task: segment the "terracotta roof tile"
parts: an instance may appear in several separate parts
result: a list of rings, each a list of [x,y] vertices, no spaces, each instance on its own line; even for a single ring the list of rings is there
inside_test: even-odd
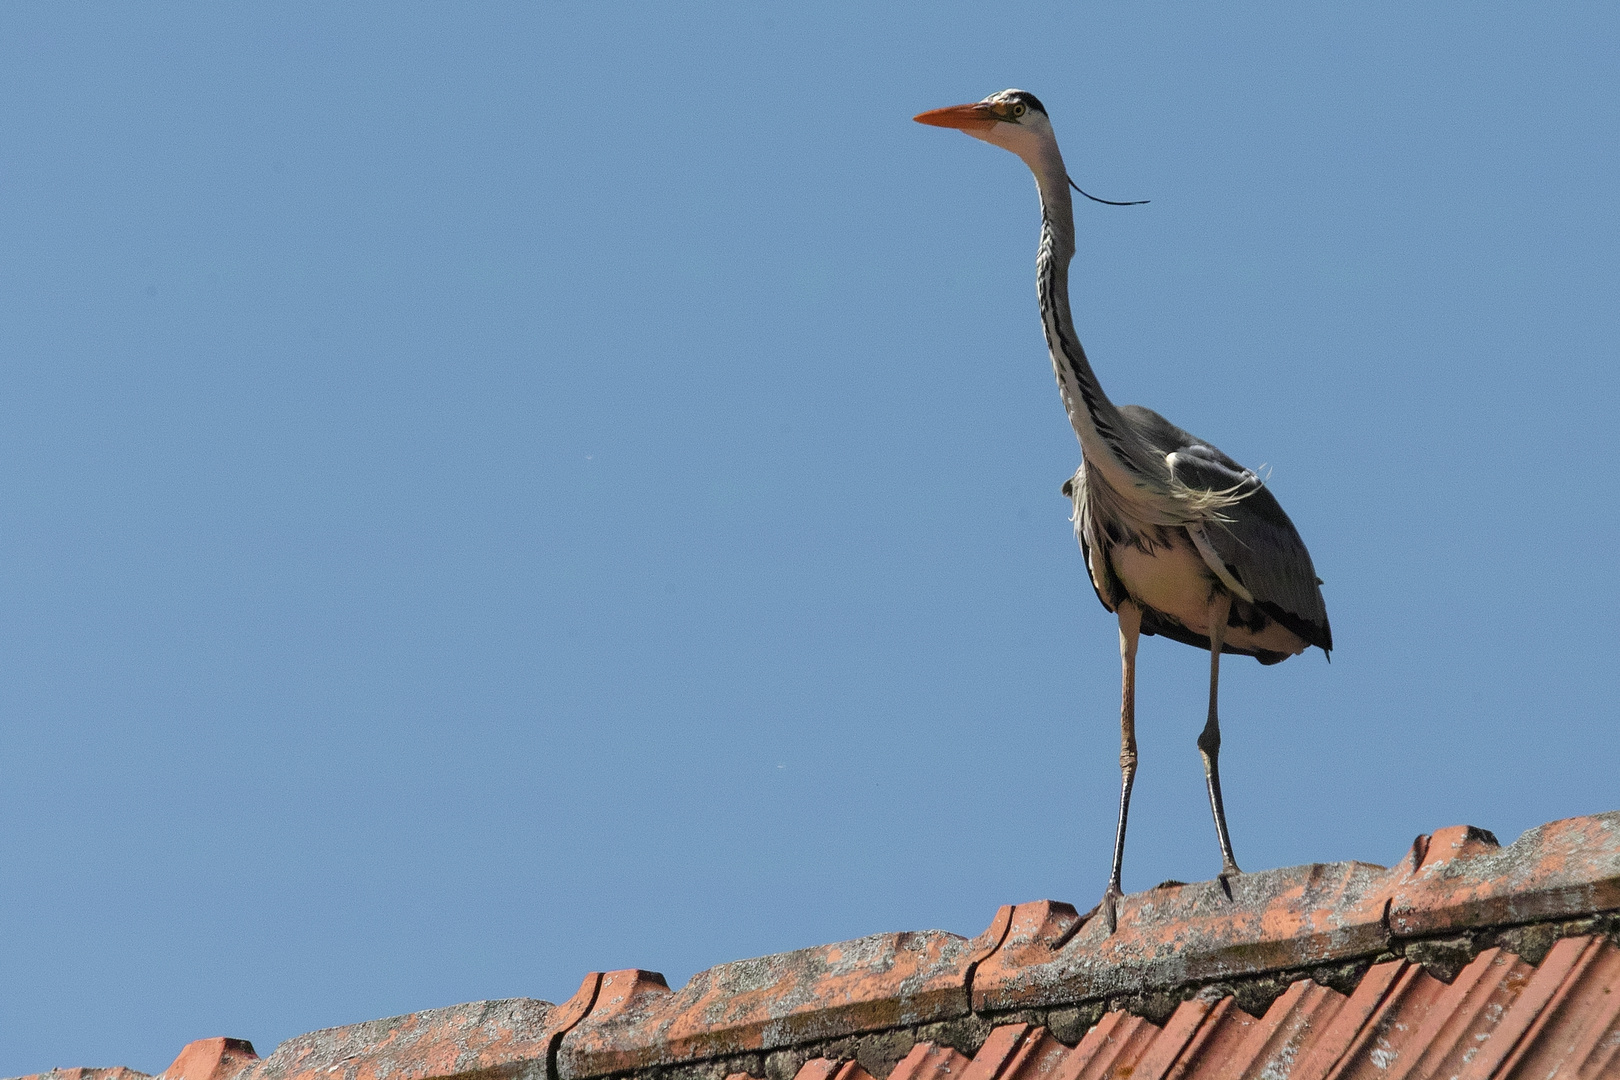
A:
[[[1424,848],[1417,871],[1406,870],[1410,859],[1394,869],[1389,917],[1391,929],[1396,936],[1428,935],[1463,927],[1515,924],[1620,908],[1620,811],[1587,817],[1562,820],[1528,830],[1511,847],[1499,848],[1492,834],[1468,827],[1447,828],[1417,842]]]
[[[804,1063],[793,1080],[873,1080],[869,1073],[857,1063],[853,1061],[841,1061],[825,1058],[817,1058]]]
[[[1006,1066],[1030,1028],[1026,1023],[997,1027],[990,1035],[963,1075],[962,1080],[999,1080]]]
[[[1166,1073],[1167,1080],[1180,1080],[1196,1076],[1203,1063],[1217,1064],[1235,1056],[1246,1042],[1249,1030],[1254,1026],[1254,1018],[1239,1008],[1233,998],[1227,997],[1218,1001],[1210,1011],[1205,1021],[1186,1042],[1184,1046],[1171,1055],[1172,1063]]]
[[[1583,1078],[1620,1075],[1620,952],[1600,939],[1582,940],[1573,937],[1557,943],[1544,961],[1519,1005],[1525,1016],[1515,1019],[1514,1027],[1524,1029],[1517,1045],[1504,1061],[1502,1074],[1544,1077],[1571,1075]],[[1526,1004],[1533,1002],[1539,1008],[1532,1019]],[[1555,987],[1538,986],[1545,979]]]
[[[1078,1080],[1094,1080],[1117,1075],[1120,1070],[1134,1065],[1161,1030],[1145,1019],[1128,1014],[1116,1012],[1104,1016],[1082,1039],[1069,1056],[1072,1060],[1054,1062],[1053,1075],[1065,1078],[1073,1076]],[[1052,1043],[1049,1037],[1042,1042]]]
[[[1106,1013],[1073,1049],[1060,1044],[1042,1027],[1019,1022],[995,1027],[973,1059],[927,1044],[917,1044],[890,1080],[922,1080],[925,1061],[945,1059],[959,1080],[1090,1080],[1116,1076],[1138,1080],[1404,1080],[1449,1077],[1466,1080],[1506,1077],[1620,1077],[1620,949],[1600,937],[1564,938],[1537,969],[1501,949],[1485,950],[1449,986],[1404,960],[1374,966],[1350,997],[1306,979],[1294,982],[1258,1019],[1243,1012],[1232,999],[1184,1001],[1163,1027],[1121,1011]],[[823,1058],[801,1071],[796,1080],[845,1080],[834,1064]]]
[[[1100,922],[1089,921],[1077,929],[1063,920],[1049,919],[1043,925],[1059,932],[1046,942],[1035,935],[993,955],[975,973],[973,997],[976,1009],[997,1010],[1106,997],[1139,989],[1305,966],[1339,958],[1375,953],[1389,941],[1384,916],[1388,870],[1368,864],[1339,862],[1265,871],[1233,879],[1230,899],[1216,882],[1164,887],[1127,896],[1120,904],[1119,929],[1111,936]]]
[[[961,1080],[971,1061],[969,1057],[952,1048],[924,1042],[916,1044],[908,1054],[898,1063],[890,1074],[887,1080]]]
[[[246,1042],[213,1038],[188,1045],[160,1080],[585,1080],[617,1074],[627,1080],[873,1080],[1052,1080],[1250,1077],[1332,1080],[1502,1076],[1620,1078],[1620,818],[1620,812],[1556,822],[1529,831],[1505,849],[1486,831],[1460,825],[1425,836],[1391,869],[1347,861],[1240,875],[1227,893],[1216,883],[1166,886],[1125,897],[1114,935],[1063,902],[1004,905],[976,939],[935,931],[882,935],[713,967],[673,992],[659,974],[635,969],[586,975],[577,994],[559,1006],[526,999],[474,1003],[311,1033],[287,1041],[261,1061]],[[151,1080],[128,1069],[72,1069],[25,1080]]]
[[[425,1080],[477,1072],[493,1079],[517,1075],[526,1061],[545,1060],[554,1026],[548,1022],[554,1006],[527,998],[470,1003],[313,1032],[282,1042],[271,1055],[239,1074],[239,1080]]]
[[[657,986],[644,983],[620,1004],[609,998],[605,976],[602,1001],[563,1038],[557,1062],[563,1080],[740,1052],[769,1049],[863,1031],[918,1024],[967,1013],[966,973],[975,953],[975,943],[941,931],[887,934],[724,965],[697,974],[679,991],[672,994],[657,975]]]
[[[1206,998],[1195,998],[1182,1002],[1164,1026],[1162,1035],[1146,1048],[1137,1063],[1133,1074],[1143,1080],[1161,1080],[1169,1075],[1186,1048],[1201,1029],[1217,1003]],[[1220,1007],[1231,1009],[1231,998],[1220,1001]]]
[[[1355,862],[1310,865],[1243,875],[1233,880],[1230,899],[1216,882],[1165,887],[1129,895],[1120,904],[1119,930],[1111,936],[1100,924],[1071,920],[1072,908],[1045,901],[1016,908],[1003,947],[977,966],[973,982],[973,1008],[993,1011],[1115,996],[1141,989],[1296,968],[1376,953],[1401,938],[1432,935],[1460,928],[1516,924],[1620,908],[1620,812],[1556,822],[1528,831],[1509,848],[1500,848],[1489,833],[1463,825],[1418,838],[1407,858],[1391,869]]]
[[[46,1072],[13,1078],[13,1080],[150,1080],[150,1075],[126,1067],[118,1066],[105,1068],[94,1068],[78,1067],[62,1069],[56,1069]]]
[[[1386,1027],[1394,1005],[1402,996],[1392,992],[1404,980],[1409,981],[1423,972],[1421,968],[1401,960],[1373,965],[1332,1017],[1320,1026],[1321,1036],[1296,1056],[1295,1074],[1302,1078],[1328,1076],[1340,1062],[1365,1051],[1365,1045]]]
[[[231,1080],[260,1059],[249,1041],[217,1037],[194,1041],[186,1046],[171,1065],[160,1075],[160,1080]]]

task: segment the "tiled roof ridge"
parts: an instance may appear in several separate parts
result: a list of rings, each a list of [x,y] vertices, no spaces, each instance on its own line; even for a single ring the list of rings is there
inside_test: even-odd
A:
[[[731,1073],[792,1080],[809,1061],[824,1059],[832,1071],[797,1080],[863,1080],[885,1076],[920,1045],[982,1055],[993,1032],[1021,1024],[1058,1046],[1085,1042],[1111,1016],[1127,1016],[1153,1027],[1174,1024],[1190,1001],[1222,1000],[1244,1015],[1262,1016],[1307,984],[1343,1003],[1359,994],[1370,973],[1402,964],[1443,986],[1487,955],[1511,956],[1530,971],[1570,940],[1620,941],[1620,811],[1539,825],[1504,849],[1488,831],[1461,825],[1418,837],[1405,857],[1390,868],[1355,862],[1308,864],[1234,878],[1229,899],[1214,882],[1166,885],[1125,897],[1113,936],[1064,902],[1044,901],[1001,907],[985,932],[972,940],[941,931],[891,933],[727,964],[699,973],[673,992],[660,974],[635,969],[587,975],[576,995],[560,1005],[526,999],[472,1003],[315,1032],[288,1040],[262,1061],[241,1040],[205,1040],[188,1047],[160,1080],[574,1080],[632,1074],[676,1080],[719,1080]],[[133,1070],[58,1070],[36,1080],[143,1080]],[[1003,1080],[999,1073],[964,1080]]]
[[[1243,1010],[1234,997],[1204,994],[1182,1001],[1170,1016],[1157,1023],[1118,1009],[1104,1014],[1077,1039],[1061,1040],[1044,1026],[1019,1021],[996,1025],[973,1055],[930,1041],[917,1042],[887,1073],[887,1080],[1070,1080],[1107,1076],[1149,1080],[1287,1076],[1291,1080],[1455,1077],[1613,1077],[1620,1074],[1620,947],[1598,935],[1559,939],[1537,966],[1499,947],[1484,950],[1446,982],[1405,958],[1372,965],[1349,994],[1301,978],[1257,1014]],[[821,1057],[805,1062],[793,1080],[873,1080],[861,1061]],[[765,1080],[736,1072],[726,1080]]]

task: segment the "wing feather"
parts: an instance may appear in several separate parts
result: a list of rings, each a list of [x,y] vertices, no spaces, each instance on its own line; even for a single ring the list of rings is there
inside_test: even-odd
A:
[[[1308,642],[1330,652],[1332,646],[1331,631],[1320,586],[1308,549],[1279,502],[1260,478],[1215,447],[1178,428],[1153,411],[1130,405],[1123,410],[1144,437],[1169,457],[1176,477],[1192,488],[1226,490],[1241,486],[1243,498],[1220,511],[1221,519],[1207,523],[1204,534],[1230,573],[1254,596],[1257,607]]]

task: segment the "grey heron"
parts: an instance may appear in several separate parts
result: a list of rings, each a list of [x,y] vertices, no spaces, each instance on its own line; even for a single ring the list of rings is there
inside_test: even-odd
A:
[[[1080,344],[1071,315],[1067,274],[1075,249],[1071,185],[1048,115],[1036,96],[1012,88],[973,103],[921,113],[917,122],[956,129],[1014,153],[1031,169],[1037,182],[1042,219],[1037,261],[1037,295],[1046,341],[1066,411],[1082,448],[1082,464],[1062,490],[1072,501],[1074,527],[1093,588],[1105,608],[1117,616],[1122,663],[1121,790],[1110,879],[1098,909],[1110,934],[1115,930],[1129,805],[1137,763],[1134,698],[1138,637],[1156,634],[1210,651],[1208,719],[1197,740],[1222,859],[1219,881],[1230,896],[1230,878],[1238,874],[1224,813],[1218,766],[1221,740],[1217,706],[1220,657],[1223,652],[1252,656],[1264,664],[1275,664],[1312,646],[1331,652],[1331,631],[1312,559],[1294,526],[1262,479],[1216,448],[1141,406],[1115,406],[1104,392]]]

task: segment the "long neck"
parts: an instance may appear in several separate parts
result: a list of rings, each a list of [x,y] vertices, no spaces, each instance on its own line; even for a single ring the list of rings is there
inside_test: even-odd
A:
[[[1089,466],[1100,471],[1115,488],[1160,488],[1165,479],[1166,467],[1140,440],[1101,387],[1081,345],[1075,329],[1069,299],[1068,270],[1075,251],[1074,217],[1066,169],[1054,142],[1046,152],[1025,161],[1035,174],[1041,200],[1042,226],[1037,263],[1038,300],[1049,351],[1063,400]]]

